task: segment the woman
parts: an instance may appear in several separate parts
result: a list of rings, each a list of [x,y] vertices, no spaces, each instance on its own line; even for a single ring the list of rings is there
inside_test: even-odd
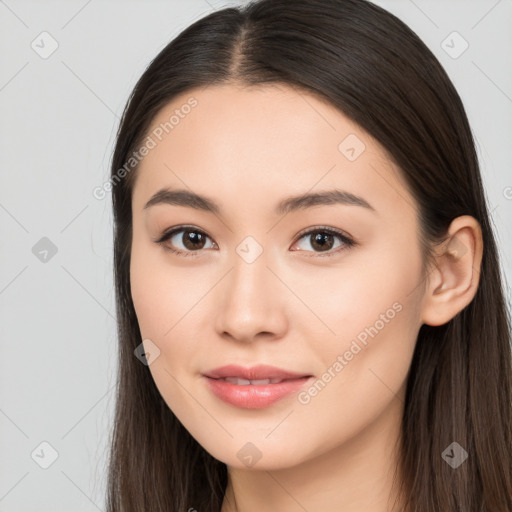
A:
[[[406,25],[386,11],[364,0],[259,0],[244,7],[219,10],[192,24],[159,53],[136,84],[121,121],[112,163],[112,189],[115,227],[114,250],[120,368],[109,477],[108,511],[317,511],[512,512],[512,364],[510,329],[500,278],[498,257],[471,132],[461,100],[437,59]]]

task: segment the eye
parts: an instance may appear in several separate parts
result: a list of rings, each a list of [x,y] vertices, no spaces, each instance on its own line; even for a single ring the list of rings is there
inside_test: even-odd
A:
[[[210,238],[202,231],[192,226],[181,226],[164,232],[163,234],[155,243],[162,245],[167,250],[178,255],[187,257],[192,256],[197,256],[193,253],[205,248],[205,241]],[[185,250],[175,248],[178,243],[181,243]],[[164,242],[171,241],[174,248]]]
[[[208,248],[219,248],[214,241],[210,247],[205,247],[206,241],[212,239],[202,231],[192,226],[180,226],[171,229],[164,232],[161,237],[154,242],[164,247],[164,249],[180,256],[191,257],[195,257],[200,250]],[[321,226],[301,233],[299,235],[299,241],[303,239],[309,239],[310,241],[308,245],[313,248],[316,255],[322,257],[331,256],[358,244],[354,240],[339,230],[332,228]],[[337,247],[334,244],[336,237],[340,242]],[[333,250],[333,245],[338,250]],[[181,242],[182,248],[178,247]],[[297,241],[294,246],[299,245]],[[170,240],[171,245],[167,244]],[[306,252],[310,252],[306,248]]]
[[[326,253],[324,254],[316,254],[315,256],[327,257],[335,255],[344,250],[356,245],[356,242],[339,230],[323,226],[320,226],[305,232],[299,235],[299,241],[303,239],[309,240],[308,245],[314,249],[318,249],[320,253]],[[337,246],[334,245],[336,237],[341,243]],[[335,247],[338,250],[331,250]]]

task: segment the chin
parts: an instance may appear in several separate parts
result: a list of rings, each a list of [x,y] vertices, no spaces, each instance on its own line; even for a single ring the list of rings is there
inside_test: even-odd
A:
[[[216,439],[210,447],[211,440],[205,444],[201,444],[205,450],[216,459],[233,468],[247,470],[275,470],[293,467],[308,459],[306,452],[298,452],[293,449],[293,445],[302,444],[301,442],[295,443],[283,444],[281,440],[274,440],[274,442],[268,440],[260,441],[252,437],[253,441],[240,441],[238,436],[234,439],[222,442]]]

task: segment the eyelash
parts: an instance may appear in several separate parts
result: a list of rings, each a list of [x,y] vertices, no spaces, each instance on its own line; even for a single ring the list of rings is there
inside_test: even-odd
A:
[[[319,226],[297,234],[297,241],[298,241],[308,235],[311,235],[315,233],[325,233],[336,236],[342,241],[345,247],[323,253],[316,253],[316,256],[307,256],[310,257],[330,257],[359,244],[338,229],[323,226]],[[165,231],[160,238],[154,241],[155,243],[160,245],[166,250],[179,256],[188,257],[196,257],[201,250],[193,251],[184,251],[172,248],[164,243],[174,235],[182,231],[190,231],[195,232],[210,238],[207,234],[193,226],[179,226]],[[308,253],[312,251],[304,251]]]

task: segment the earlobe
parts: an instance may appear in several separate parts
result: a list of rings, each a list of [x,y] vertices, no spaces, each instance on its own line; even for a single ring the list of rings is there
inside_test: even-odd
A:
[[[422,308],[422,323],[433,326],[443,325],[454,317],[472,301],[477,291],[480,278],[481,264],[483,249],[482,233],[478,221],[473,217],[465,215],[454,219],[449,228],[446,241],[436,249],[436,266],[429,276]]]

